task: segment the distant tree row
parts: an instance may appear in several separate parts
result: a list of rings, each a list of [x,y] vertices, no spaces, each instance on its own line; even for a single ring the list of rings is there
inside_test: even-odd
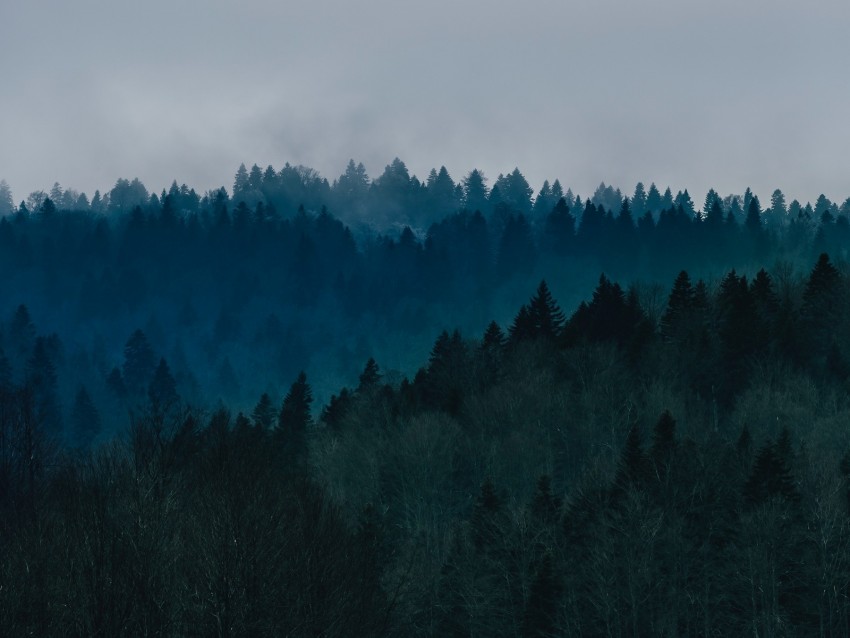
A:
[[[231,200],[233,207],[243,202],[252,210],[260,203],[289,218],[302,206],[311,212],[327,207],[348,224],[367,225],[382,231],[407,225],[423,230],[436,221],[461,210],[479,211],[487,217],[499,208],[537,220],[547,215],[561,198],[579,216],[585,202],[570,189],[564,190],[559,180],[545,181],[536,194],[519,169],[498,176],[490,187],[481,170],[474,169],[458,182],[452,179],[445,167],[431,170],[424,181],[410,174],[404,162],[397,158],[387,166],[379,177],[371,179],[362,163],[349,162],[343,174],[331,182],[310,167],[286,165],[281,169],[239,166],[229,193],[225,188],[200,193],[175,181],[159,194],[149,190],[137,179],[119,179],[112,189],[102,195],[98,190],[91,199],[72,188],[65,189],[57,182],[49,191],[37,190],[16,206],[8,183],[0,180],[0,216],[33,213],[49,198],[57,209],[95,212],[101,214],[130,214],[135,207],[154,210],[164,206],[167,197],[173,210],[186,214],[211,210],[222,197]],[[745,221],[754,195],[748,187],[743,195],[722,196],[711,188],[700,210],[686,190],[673,194],[669,187],[662,193],[655,184],[638,183],[631,196],[602,182],[589,199],[597,207],[616,216],[624,200],[628,199],[631,214],[637,222],[648,212],[656,221],[661,213],[679,206],[687,216],[731,218],[741,225]],[[814,205],[788,201],[779,189],[772,192],[770,205],[764,209],[764,224],[775,231],[796,221],[818,223],[827,215],[834,219],[850,216],[850,197],[839,203],[833,203],[821,193]]]

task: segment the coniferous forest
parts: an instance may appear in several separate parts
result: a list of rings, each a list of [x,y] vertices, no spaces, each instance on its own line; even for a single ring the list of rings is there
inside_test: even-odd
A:
[[[420,182],[397,158],[374,180],[355,161],[332,183],[305,166],[238,168],[233,186],[201,194],[176,182],[159,194],[133,179],[90,197],[58,185],[14,205],[8,185],[0,181],[0,534],[0,634],[14,636],[848,636],[850,624],[850,202],[789,203],[778,189],[763,204],[753,192],[724,196],[711,189],[701,204],[688,193],[639,184],[628,194],[603,184],[585,199],[555,181],[534,191],[518,168],[490,182],[476,169],[457,182],[442,167]]]

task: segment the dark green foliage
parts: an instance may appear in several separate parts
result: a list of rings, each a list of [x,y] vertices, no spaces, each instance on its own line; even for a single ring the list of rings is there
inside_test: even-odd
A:
[[[359,377],[359,384],[357,390],[358,393],[370,392],[375,390],[380,382],[381,376],[378,366],[374,359],[370,357],[365,366],[363,371]]]
[[[522,636],[526,638],[546,638],[556,635],[558,608],[562,594],[562,588],[559,576],[556,572],[551,555],[547,552],[541,560],[530,589],[525,614]]]
[[[267,431],[271,429],[274,424],[276,416],[272,401],[268,393],[264,392],[260,398],[252,413],[252,418],[255,426]]]
[[[306,374],[302,371],[284,398],[274,431],[275,439],[279,443],[284,470],[288,472],[300,472],[307,459],[307,434],[312,423],[312,419],[310,407],[313,401],[311,388],[307,382]]]
[[[668,300],[666,309],[661,319],[660,329],[662,337],[666,339],[674,339],[684,331],[695,304],[694,293],[687,271],[681,271],[676,279]]]
[[[530,318],[532,325],[533,336],[546,339],[554,339],[559,336],[565,322],[565,318],[563,313],[552,296],[545,281],[541,281],[534,296],[530,301],[528,306]]]
[[[482,339],[482,349],[489,351],[498,351],[504,346],[506,338],[500,326],[495,321],[491,321],[488,325]]]
[[[12,370],[11,365],[3,349],[0,346],[0,390],[7,390],[11,388],[12,380]]]
[[[167,411],[177,406],[179,399],[175,380],[164,358],[161,358],[154,373],[148,389],[148,396],[151,404],[155,412],[162,411]]]
[[[353,402],[353,396],[347,388],[341,388],[339,395],[332,395],[328,403],[323,409],[320,419],[325,425],[333,430],[338,430],[343,424],[347,413]]]
[[[429,406],[446,411],[451,414],[457,414],[461,408],[463,393],[468,381],[470,359],[468,350],[459,331],[455,330],[451,335],[446,331],[442,332],[432,348],[427,369],[416,377],[415,383],[421,394],[422,401]]]
[[[106,380],[107,386],[114,396],[119,399],[123,399],[126,397],[127,391],[121,371],[118,367],[114,367],[110,372]]]
[[[310,406],[313,402],[311,389],[307,381],[306,374],[302,371],[284,398],[278,419],[276,431],[285,438],[296,436],[303,436],[311,422]]]
[[[545,475],[538,478],[537,487],[531,505],[531,513],[535,520],[544,525],[553,525],[559,520],[561,504],[561,499],[553,495],[551,489],[551,480],[549,476]]]
[[[575,230],[576,222],[564,198],[560,198],[546,218],[543,235],[540,240],[541,249],[545,251],[561,257],[568,255],[574,250]]]
[[[535,335],[534,320],[527,305],[520,306],[520,308],[512,324],[509,329],[509,343],[518,343],[527,340],[533,339]]]
[[[595,342],[611,341],[623,345],[629,342],[642,318],[642,312],[635,299],[628,299],[619,284],[613,283],[603,274],[589,304],[583,302],[570,319],[562,333],[562,342],[569,347],[584,340]]]
[[[496,546],[502,530],[502,503],[491,480],[487,479],[482,485],[470,519],[470,526],[471,536],[474,546],[480,551],[485,551]]]
[[[662,467],[668,463],[676,448],[677,443],[676,438],[676,423],[669,411],[665,410],[653,430],[653,437],[651,451],[651,457],[657,467]]]
[[[802,324],[803,336],[801,343],[808,358],[819,364],[827,354],[831,343],[835,324],[846,313],[847,301],[842,276],[831,262],[828,255],[824,253],[819,258],[810,275],[803,294],[803,303],[800,313],[800,320]]]
[[[51,436],[61,434],[62,421],[57,390],[57,375],[54,350],[51,346],[49,339],[44,337],[37,337],[31,356],[27,363],[26,372],[26,386],[31,390],[36,409],[36,414],[39,422]]]
[[[787,431],[785,429],[776,443],[769,442],[762,447],[756,456],[751,473],[744,487],[744,497],[747,503],[752,506],[761,504],[771,497],[780,496],[791,502],[795,502],[800,499],[791,470],[790,445]]]
[[[613,187],[601,186],[587,204],[547,182],[531,209],[530,188],[518,170],[499,179],[489,200],[483,176],[475,171],[459,188],[443,168],[421,183],[396,159],[374,183],[354,161],[334,185],[305,167],[240,169],[232,201],[223,189],[201,196],[175,182],[158,196],[124,179],[91,210],[71,211],[61,188],[10,219],[0,220],[0,263],[7,273],[6,322],[0,329],[0,454],[0,627],[10,635],[478,635],[844,636],[848,625],[847,467],[832,456],[846,449],[848,321],[844,276],[850,222],[823,196],[814,208],[794,202],[786,209],[780,192],[763,212],[751,191],[741,199],[710,193],[700,214],[687,194],[638,189],[629,203]],[[312,365],[317,397],[332,396],[312,428],[310,387],[301,374],[278,412],[266,394],[248,418],[221,410],[210,418],[150,408],[180,390],[193,406],[236,405]],[[350,364],[376,354],[409,374],[412,363],[387,351],[402,335],[412,354],[445,327],[412,384],[368,361],[359,379]],[[570,301],[571,321],[565,321],[545,283],[515,317],[508,341],[496,322],[479,339],[463,339],[455,324],[478,335],[492,316],[509,319],[529,284],[544,277]],[[605,276],[585,304],[573,301],[592,286],[578,274],[601,269],[633,284],[626,288]],[[56,336],[39,335],[20,297],[62,333],[67,352]],[[829,250],[807,278],[796,269],[811,251]],[[122,373],[121,338],[140,324],[146,331],[128,340]],[[793,424],[803,446],[773,428]],[[334,213],[358,225],[351,231],[322,207],[328,201]],[[135,417],[129,437],[121,435],[128,407]],[[101,440],[108,445],[66,453],[63,443],[82,448]],[[366,218],[388,235],[378,237],[359,223]],[[481,208],[484,215],[453,210],[465,205]],[[672,291],[657,287],[680,272]],[[710,278],[693,283],[687,272]]]

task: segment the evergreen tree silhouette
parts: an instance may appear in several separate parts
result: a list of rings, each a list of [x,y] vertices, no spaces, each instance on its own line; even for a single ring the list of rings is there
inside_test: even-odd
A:
[[[565,322],[564,314],[557,305],[545,281],[540,282],[535,295],[530,301],[528,307],[530,317],[533,327],[533,336],[546,339],[554,339],[559,336]]]
[[[743,490],[744,498],[747,504],[751,506],[756,506],[766,501],[773,496],[780,496],[790,502],[796,502],[800,499],[791,470],[791,461],[790,438],[786,428],[775,443],[769,442],[762,447],[757,455],[751,472]]]
[[[546,552],[541,559],[530,588],[526,606],[522,634],[523,638],[548,638],[557,635],[557,614],[563,590],[561,580],[554,567],[551,552]]]
[[[544,525],[551,525],[557,522],[560,512],[561,504],[561,500],[552,494],[551,485],[551,478],[547,475],[543,475],[538,479],[537,486],[531,505],[531,513],[535,520]]]
[[[261,396],[252,413],[252,418],[255,426],[267,431],[271,430],[275,420],[275,411],[270,397],[268,393],[264,392]]]
[[[667,306],[660,322],[660,329],[662,337],[668,340],[675,338],[685,325],[694,306],[694,293],[688,273],[684,270],[679,273],[675,281],[670,295],[668,299]]]
[[[496,492],[495,487],[489,477],[482,485],[470,519],[470,529],[474,546],[481,551],[493,546],[501,533],[501,525],[500,516],[502,509],[502,503]]]
[[[175,407],[179,401],[179,396],[176,387],[176,382],[164,358],[161,358],[155,370],[148,389],[148,395],[151,405],[155,411],[167,411]]]
[[[312,391],[307,381],[306,374],[302,371],[290,388],[283,401],[275,431],[278,438],[283,443],[286,460],[290,462],[294,468],[301,467],[306,459],[306,438],[308,429],[312,422],[310,408],[313,400]]]
[[[357,390],[358,393],[362,394],[376,389],[380,381],[381,377],[378,365],[372,357],[370,357],[367,362],[362,373],[359,375],[359,384]]]

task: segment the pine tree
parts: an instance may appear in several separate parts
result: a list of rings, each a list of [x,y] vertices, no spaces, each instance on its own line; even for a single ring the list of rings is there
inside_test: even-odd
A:
[[[35,403],[36,413],[39,423],[50,433],[56,435],[61,432],[62,424],[58,395],[56,368],[48,339],[44,337],[37,337],[35,343],[32,354],[27,363],[26,384],[31,390]]]
[[[21,304],[17,308],[13,316],[9,330],[9,341],[10,349],[9,354],[12,358],[13,368],[21,369],[30,355],[35,342],[36,334],[36,329],[33,323],[28,309],[26,305]]]
[[[502,330],[496,321],[491,321],[484,333],[482,340],[481,348],[484,350],[493,350],[498,351],[505,345],[505,336]]]
[[[267,431],[271,429],[274,423],[275,417],[275,413],[271,399],[268,393],[264,392],[260,398],[252,413],[252,418],[255,426]]]
[[[806,353],[809,358],[822,363],[822,357],[826,356],[829,346],[833,339],[835,325],[844,314],[846,309],[846,298],[841,274],[832,264],[827,254],[823,253],[811,273],[803,294],[803,304],[801,309],[802,335]]]
[[[12,370],[11,365],[2,347],[0,347],[0,393],[11,390],[12,384]]]
[[[306,455],[306,438],[308,429],[312,422],[310,407],[312,403],[312,391],[307,381],[306,375],[302,370],[284,398],[275,432],[284,445],[284,449],[290,461],[296,466],[300,466],[304,462]]]
[[[796,502],[800,499],[791,470],[792,453],[790,449],[790,439],[786,428],[780,435],[776,443],[769,442],[763,446],[756,457],[752,470],[743,490],[745,501],[751,506],[756,506],[775,496],[780,496],[791,502]]]
[[[536,333],[534,321],[527,305],[522,305],[519,310],[512,324],[509,329],[509,344],[516,344],[535,337]]]
[[[332,395],[328,403],[323,409],[320,418],[323,423],[329,428],[333,430],[339,430],[342,425],[352,403],[352,396],[350,392],[347,388],[342,388],[338,396]]]
[[[501,500],[498,496],[492,481],[488,478],[481,487],[470,521],[470,527],[474,546],[480,551],[493,545],[501,533],[500,524],[500,515],[502,508]]]
[[[537,486],[531,505],[531,513],[535,520],[544,525],[551,525],[557,522],[560,512],[561,504],[561,500],[552,494],[551,485],[551,478],[547,475],[543,475],[538,479]]]
[[[381,376],[378,366],[373,357],[370,357],[367,362],[362,373],[359,375],[359,384],[357,390],[359,394],[367,393],[375,390],[380,382]]]
[[[160,358],[148,388],[148,395],[151,405],[155,411],[167,411],[175,407],[179,401],[179,397],[176,387],[176,382],[164,358]]]
[[[567,255],[572,251],[574,244],[576,223],[575,218],[571,213],[569,207],[564,198],[559,198],[552,209],[547,215],[543,233],[540,239],[541,250],[554,255],[561,256]]]
[[[677,445],[675,436],[676,428],[676,423],[669,411],[666,409],[655,426],[653,433],[653,439],[651,451],[651,456],[657,467],[660,467],[668,463]]]
[[[563,589],[561,581],[554,567],[551,553],[546,552],[541,559],[529,591],[522,632],[523,638],[548,638],[557,635],[557,614]]]
[[[123,401],[126,398],[127,392],[120,369],[116,366],[111,370],[106,379],[107,386],[116,398]]]
[[[533,336],[537,338],[556,339],[562,331],[565,321],[564,315],[552,296],[544,279],[539,285],[536,294],[529,302],[528,309],[534,332]]]
[[[678,274],[669,297],[666,310],[662,316],[660,324],[660,329],[662,337],[669,340],[674,338],[685,324],[694,305],[694,293],[688,273],[683,270]]]

